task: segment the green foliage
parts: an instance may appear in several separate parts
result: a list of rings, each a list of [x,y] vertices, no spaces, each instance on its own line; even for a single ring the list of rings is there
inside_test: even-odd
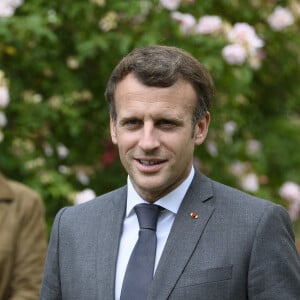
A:
[[[0,69],[7,78],[11,102],[5,107],[0,108],[0,112],[5,113],[8,123],[0,129],[4,138],[0,145],[0,168],[3,173],[30,185],[41,193],[46,203],[48,224],[50,228],[55,214],[62,206],[71,205],[77,192],[89,187],[99,195],[126,183],[126,175],[117,157],[117,151],[110,142],[108,109],[104,97],[106,81],[117,62],[133,48],[153,44],[163,44],[181,47],[191,53],[209,68],[214,78],[216,89],[210,133],[205,145],[196,150],[195,160],[201,170],[211,177],[287,206],[290,204],[280,197],[279,189],[287,180],[300,184],[300,154],[299,147],[300,111],[299,60],[300,38],[299,34],[300,26],[299,6],[296,1],[202,1],[182,0],[176,11],[194,16],[196,20],[205,15],[219,16],[223,22],[223,30],[210,34],[201,34],[194,32],[183,33],[179,23],[172,17],[172,13],[157,0],[129,1],[118,0],[54,1],[37,0],[24,2],[11,17],[0,17]],[[238,22],[247,23],[253,27],[258,35],[264,42],[258,64],[254,65],[247,61],[236,65],[228,63],[222,55],[222,49],[230,42],[226,36],[226,29]],[[295,21],[281,30],[275,30],[268,22],[268,17],[280,5],[291,10]],[[241,180],[254,173],[258,182],[258,187],[251,190]],[[243,165],[241,173],[233,172],[236,161]]]

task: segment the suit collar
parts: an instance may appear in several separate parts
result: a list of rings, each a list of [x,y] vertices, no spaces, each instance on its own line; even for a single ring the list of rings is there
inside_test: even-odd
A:
[[[198,171],[195,171],[195,174],[189,190],[189,196],[193,196],[197,202],[198,201],[205,202],[212,199],[213,195],[212,182],[213,181]],[[193,202],[192,200],[188,200],[186,201]]]
[[[14,196],[12,191],[8,183],[6,178],[0,173],[0,201],[12,201]]]
[[[197,172],[196,172],[190,187],[181,205],[171,230],[155,274],[150,290],[149,299],[167,299],[186,265],[196,246],[208,222],[214,211],[213,194],[211,180]],[[193,212],[196,213],[199,218],[194,218],[189,215]]]

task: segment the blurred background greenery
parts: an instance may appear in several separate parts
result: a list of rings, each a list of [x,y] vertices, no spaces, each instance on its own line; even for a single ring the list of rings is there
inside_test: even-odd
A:
[[[46,206],[47,223],[50,230],[55,214],[61,207],[88,200],[95,195],[104,193],[122,185],[126,182],[126,175],[120,164],[117,151],[110,142],[108,109],[104,97],[106,81],[117,62],[133,48],[153,44],[173,45],[183,48],[191,53],[211,71],[216,87],[210,132],[205,145],[197,149],[195,155],[195,165],[207,175],[214,179],[283,205],[288,209],[299,235],[300,187],[300,83],[300,1],[251,0],[243,1],[211,0],[207,1],[193,0],[73,0],[55,1],[1,0],[0,7],[0,170],[6,175],[23,182],[34,188],[43,196]]]

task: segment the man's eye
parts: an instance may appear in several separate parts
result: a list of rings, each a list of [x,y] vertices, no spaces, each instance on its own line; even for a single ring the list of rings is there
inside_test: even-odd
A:
[[[169,120],[159,120],[161,121],[157,122],[157,125],[161,128],[170,129],[176,127],[176,126],[175,122],[173,122]]]
[[[139,120],[135,119],[129,119],[131,120],[126,120],[124,123],[124,125],[127,127],[131,127],[129,128],[134,127],[135,127],[139,125],[140,124]]]
[[[126,124],[131,125],[132,124],[136,124],[137,122],[137,120],[128,120],[126,123]]]

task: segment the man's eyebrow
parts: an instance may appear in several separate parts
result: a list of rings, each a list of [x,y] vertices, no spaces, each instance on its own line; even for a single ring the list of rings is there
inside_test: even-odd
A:
[[[172,117],[168,116],[164,116],[159,118],[158,118],[154,121],[157,122],[165,121],[169,122],[179,124],[177,123],[182,123],[183,119],[182,121],[182,118],[173,116]]]
[[[120,124],[123,124],[129,121],[134,120],[138,120],[140,119],[136,116],[125,116],[119,119],[119,121]]]

